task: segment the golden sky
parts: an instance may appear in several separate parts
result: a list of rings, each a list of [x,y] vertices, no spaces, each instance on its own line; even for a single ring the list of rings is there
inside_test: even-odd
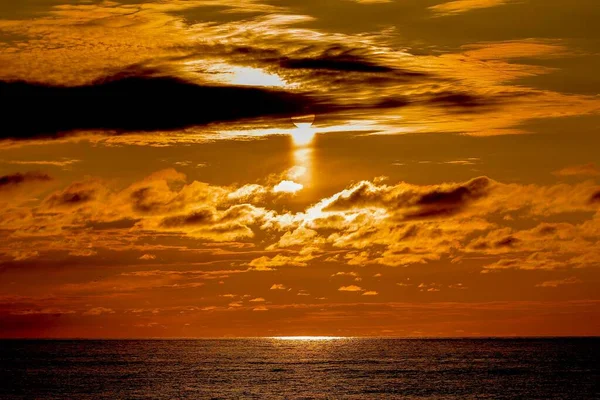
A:
[[[600,335],[600,32],[596,27],[600,12],[596,0],[124,0],[120,1],[20,0],[0,4],[0,337],[192,337],[310,335],[355,336],[409,336]]]

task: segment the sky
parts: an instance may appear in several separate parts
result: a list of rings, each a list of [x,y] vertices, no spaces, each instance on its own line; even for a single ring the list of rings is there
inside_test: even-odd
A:
[[[88,338],[322,336],[451,337],[600,335],[600,37],[598,0],[180,0],[23,0],[0,2],[0,337]]]

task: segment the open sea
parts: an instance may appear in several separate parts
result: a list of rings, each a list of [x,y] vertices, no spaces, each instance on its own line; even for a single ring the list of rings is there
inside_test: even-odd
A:
[[[600,399],[600,338],[558,338],[554,339],[347,339],[320,341],[304,341],[269,339],[175,340],[0,340],[0,399],[336,399]]]

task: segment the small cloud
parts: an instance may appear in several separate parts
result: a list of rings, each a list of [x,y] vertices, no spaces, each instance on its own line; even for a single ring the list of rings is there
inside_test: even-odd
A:
[[[156,255],[150,254],[144,254],[138,258],[141,260],[154,260],[156,259]]]
[[[367,291],[362,294],[364,296],[375,296],[379,294],[377,291]]]
[[[427,284],[423,283],[417,285],[421,292],[438,292],[442,289],[440,289],[441,285],[436,283]]]
[[[462,160],[455,160],[442,162],[442,164],[459,165],[465,166],[470,165],[475,165],[478,163],[479,159],[475,158],[468,158],[470,159]]]
[[[253,309],[253,311],[268,311],[268,308],[264,306],[258,306]]]
[[[34,250],[16,250],[12,252],[9,254],[13,257],[14,261],[21,261],[29,259],[38,257],[39,256],[39,252]]]
[[[196,163],[192,161],[186,161],[180,161],[174,162],[174,166],[175,165],[182,167],[187,167],[202,168],[207,166],[209,164],[205,163]]]
[[[288,288],[285,285],[281,284],[273,284],[270,288],[270,290],[285,290]]]
[[[116,312],[115,311],[109,308],[101,307],[97,307],[89,310],[83,313],[83,315],[88,316],[97,316],[105,314],[113,314]]]
[[[458,284],[452,284],[448,286],[449,288],[453,289],[464,290],[469,289],[461,283],[456,283]]]
[[[260,297],[252,299],[251,298],[250,302],[265,302],[266,300],[264,298]]]
[[[274,185],[273,191],[276,193],[295,193],[303,189],[303,185],[289,180],[284,180],[275,186]]]
[[[358,277],[359,276],[358,273],[354,272],[338,272],[336,273],[331,275],[331,277],[346,276],[354,277]]]
[[[264,256],[254,259],[248,264],[253,270],[258,271],[274,271],[276,267],[291,266],[303,267],[307,265],[306,258],[300,257],[301,256],[296,257],[286,256],[279,254],[271,258]]]
[[[561,280],[557,280],[547,281],[537,284],[536,287],[551,288],[555,288],[562,285],[565,285],[578,284],[583,282],[579,279],[575,277],[570,277]]]
[[[567,167],[552,173],[556,176],[562,177],[585,176],[589,176],[593,177],[596,176],[600,176],[600,169],[593,163],[589,163],[587,164]]]
[[[364,251],[359,253],[357,252],[350,252],[344,257],[347,261],[348,259],[347,264],[350,265],[357,265],[362,266],[369,262],[370,258],[369,257],[369,253],[366,251]]]
[[[68,254],[73,256],[84,257],[89,257],[93,256],[97,254],[97,251],[96,251],[92,249],[74,249],[76,250],[71,250]]]
[[[438,15],[443,16],[454,15],[477,9],[489,8],[504,5],[512,0],[456,0],[429,7],[429,9],[436,13]]]
[[[351,292],[361,292],[365,290],[360,287],[355,285],[350,285],[348,286],[343,286],[338,289],[338,291]]]

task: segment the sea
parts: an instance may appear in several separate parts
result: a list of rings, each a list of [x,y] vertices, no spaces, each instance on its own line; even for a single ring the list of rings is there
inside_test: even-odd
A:
[[[260,338],[248,339],[150,340],[0,340],[0,399],[334,399],[600,399],[600,338],[486,339],[439,339],[325,338],[321,340]]]

